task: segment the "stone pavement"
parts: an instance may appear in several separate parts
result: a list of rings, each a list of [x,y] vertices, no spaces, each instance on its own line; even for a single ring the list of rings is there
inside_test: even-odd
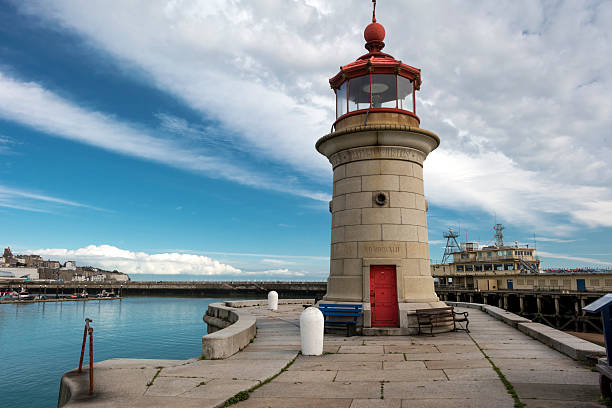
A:
[[[247,348],[226,360],[189,360],[185,361],[114,359],[96,364],[96,399],[74,399],[66,406],[111,407],[216,407],[239,392],[251,389],[280,372],[274,379],[251,392],[249,399],[237,404],[238,408],[290,407],[343,408],[384,407],[388,408],[411,407],[514,407],[513,401],[485,353],[513,386],[522,402],[528,407],[599,407],[598,374],[571,359],[478,310],[469,309],[471,334],[456,332],[435,335],[376,337],[326,335],[324,356],[298,356],[300,345],[298,319],[303,307],[287,305],[274,312],[258,307],[244,309],[257,316],[257,337]],[[285,372],[280,371],[296,358]]]
[[[302,305],[287,307],[286,313],[276,313],[259,308],[253,308],[252,313],[257,316],[257,336],[253,343],[246,349],[225,360],[158,360],[136,359],[112,359],[94,364],[95,394],[93,398],[84,395],[74,396],[65,407],[142,407],[146,408],[159,407],[198,407],[202,408],[222,406],[225,401],[239,392],[249,389],[278,373],[297,356],[300,349],[299,322],[299,311],[303,310]],[[85,375],[67,374],[68,380],[77,383],[77,388],[84,390],[88,389],[88,373],[84,368]]]
[[[359,337],[325,336],[326,355],[317,357],[300,355],[288,369],[269,383],[254,391],[247,400],[238,404],[237,408],[294,407],[338,408],[403,407],[513,407],[515,403],[489,361],[485,357],[485,353],[514,387],[521,401],[528,407],[599,407],[598,374],[571,359],[478,310],[466,309],[470,314],[470,334],[459,332],[439,334],[435,336]]]

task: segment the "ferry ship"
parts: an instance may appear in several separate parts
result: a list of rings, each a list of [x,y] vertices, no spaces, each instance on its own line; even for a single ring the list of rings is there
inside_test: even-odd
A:
[[[451,229],[443,235],[447,240],[444,256],[441,263],[431,265],[431,272],[437,287],[444,288],[472,289],[485,291],[508,290],[532,290],[571,292],[583,292],[588,291],[601,292],[612,291],[612,270],[601,270],[593,268],[561,269],[541,269],[541,262],[534,249],[526,245],[521,246],[516,240],[514,245],[505,245],[503,241],[502,225],[497,223],[494,227],[495,232],[495,245],[481,246],[475,242],[464,242],[459,244],[456,239],[459,235]]]

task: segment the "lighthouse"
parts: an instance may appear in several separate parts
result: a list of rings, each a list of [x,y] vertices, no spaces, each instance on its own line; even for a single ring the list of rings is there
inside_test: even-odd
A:
[[[336,96],[336,118],[331,132],[317,140],[316,150],[327,157],[333,168],[333,198],[329,205],[332,214],[330,272],[324,302],[363,304],[363,334],[411,334],[416,332],[416,310],[447,306],[436,296],[430,269],[426,212],[427,204],[424,194],[423,165],[428,154],[439,146],[440,140],[436,134],[422,128],[416,110],[416,92],[421,88],[421,71],[383,52],[385,35],[385,27],[376,21],[375,0],[372,21],[364,30],[366,54],[341,67],[339,72],[328,81]]]

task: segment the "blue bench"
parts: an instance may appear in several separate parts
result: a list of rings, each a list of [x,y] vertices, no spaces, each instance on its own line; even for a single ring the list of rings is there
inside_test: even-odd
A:
[[[356,327],[358,320],[363,314],[362,304],[338,304],[320,303],[318,306],[324,317],[324,322],[326,327],[329,326],[346,325],[347,329],[347,337],[354,335],[356,331]]]

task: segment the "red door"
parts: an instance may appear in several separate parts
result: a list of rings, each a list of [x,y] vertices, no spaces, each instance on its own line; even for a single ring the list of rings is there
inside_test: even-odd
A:
[[[370,291],[371,313],[371,319],[372,327],[398,327],[399,323],[396,280],[396,270],[395,266],[381,265],[375,265],[370,267]]]

